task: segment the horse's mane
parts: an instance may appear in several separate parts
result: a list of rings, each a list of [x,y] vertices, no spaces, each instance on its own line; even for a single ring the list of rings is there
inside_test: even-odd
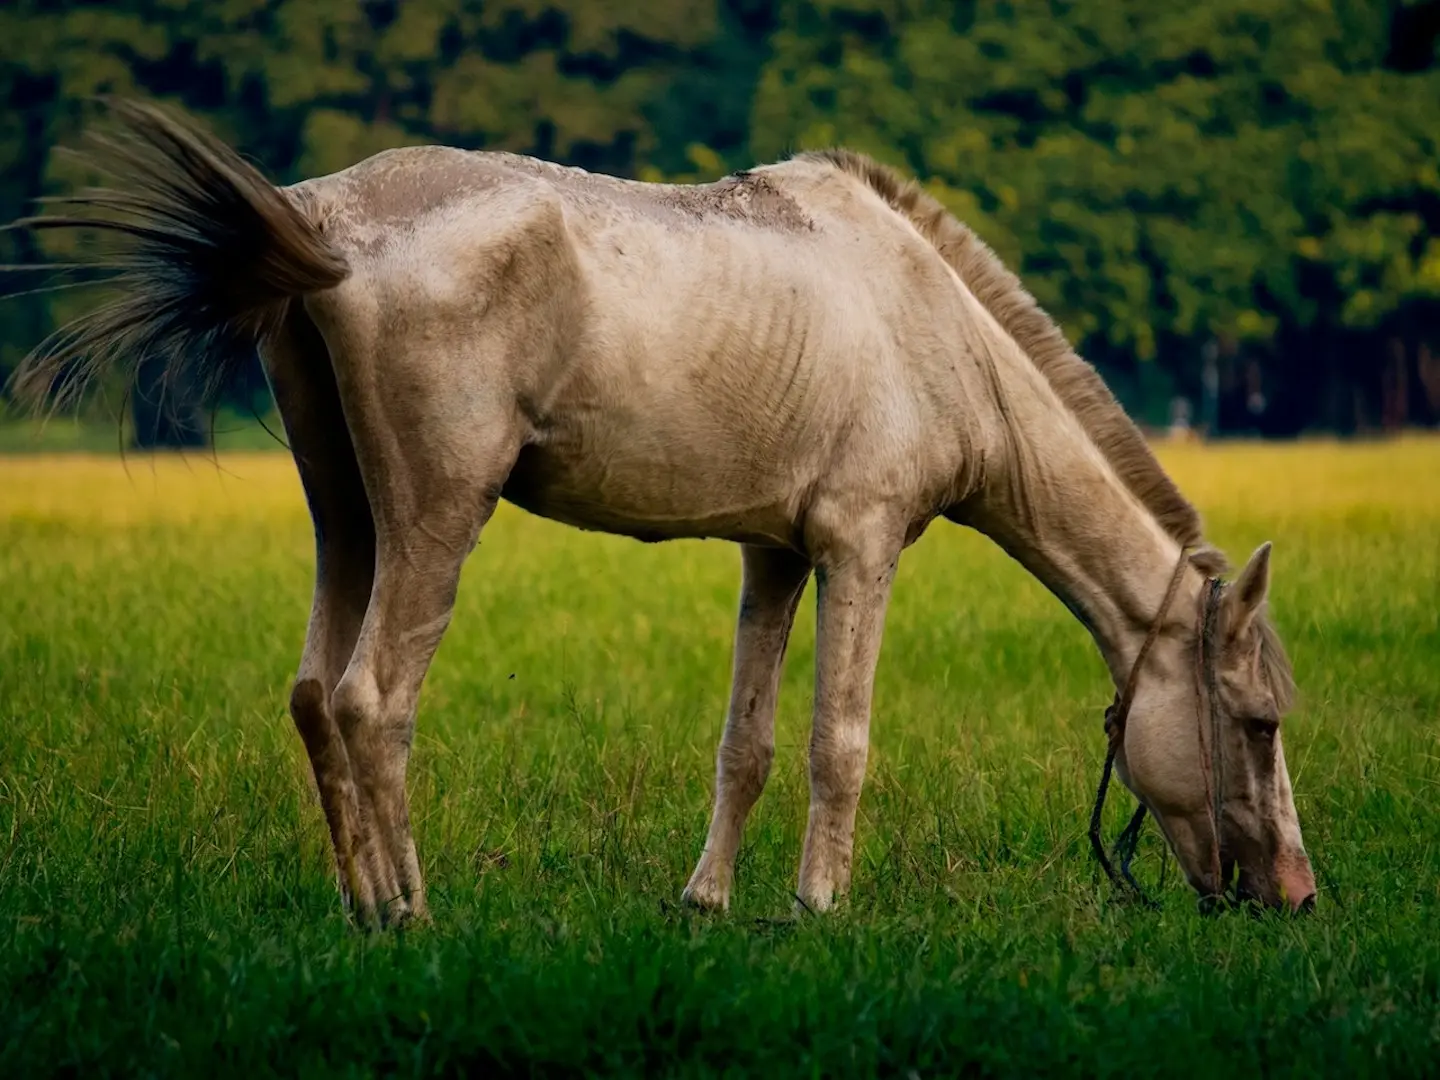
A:
[[[1264,608],[1257,615],[1254,621],[1255,630],[1259,636],[1261,665],[1281,715],[1287,712],[1294,706],[1297,690],[1292,666],[1278,633],[1270,619],[1268,608]]]
[[[927,239],[988,311],[1023,350],[1108,461],[1120,480],[1182,548],[1193,549],[1192,561],[1206,574],[1220,574],[1226,569],[1224,556],[1204,540],[1200,515],[1159,465],[1145,440],[1093,367],[1073,351],[1062,333],[1015,276],[979,237],[918,185],[860,153],[842,148],[802,153],[801,159],[826,163],[862,181],[906,219]]]

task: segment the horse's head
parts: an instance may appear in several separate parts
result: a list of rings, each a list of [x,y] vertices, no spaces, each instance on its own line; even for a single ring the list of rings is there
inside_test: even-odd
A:
[[[1288,661],[1265,610],[1269,582],[1270,544],[1259,547],[1232,585],[1222,587],[1208,579],[1202,587],[1196,618],[1165,623],[1171,629],[1158,637],[1139,677],[1115,765],[1121,778],[1157,819],[1192,886],[1206,898],[1225,894],[1237,867],[1236,898],[1256,900],[1267,906],[1300,910],[1314,906],[1315,880],[1303,844],[1282,746],[1281,718],[1292,702],[1294,687]]]

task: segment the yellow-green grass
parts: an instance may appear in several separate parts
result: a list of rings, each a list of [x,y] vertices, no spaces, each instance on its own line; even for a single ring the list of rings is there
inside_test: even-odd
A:
[[[566,529],[502,507],[468,565],[454,621],[426,685],[412,767],[412,810],[437,922],[423,931],[367,937],[349,929],[338,907],[324,826],[284,704],[307,618],[313,554],[307,516],[288,456],[0,457],[0,1076],[60,1073],[579,1072],[825,1074],[1424,1072],[1440,1057],[1440,440],[1365,445],[1162,447],[1162,456],[1235,562],[1265,538],[1275,541],[1273,608],[1296,665],[1302,696],[1284,735],[1301,818],[1321,887],[1313,918],[1201,917],[1170,862],[1158,913],[1115,905],[1090,863],[1083,833],[1102,753],[1101,710],[1112,692],[1094,646],[1062,606],[980,536],[940,524],[903,558],[879,673],[851,903],[833,918],[790,918],[802,828],[814,610],[803,606],[782,687],[776,770],[748,828],[730,915],[691,916],[675,903],[703,840],[727,682],[739,556],[725,544],[645,545]],[[1165,860],[1153,830],[1142,848],[1141,873],[1155,883]]]

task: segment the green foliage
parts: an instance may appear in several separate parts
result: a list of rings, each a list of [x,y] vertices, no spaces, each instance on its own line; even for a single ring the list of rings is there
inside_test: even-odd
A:
[[[1076,338],[1096,340],[1143,359],[1155,355],[1158,336],[1270,338],[1281,322],[1304,328],[1321,318],[1315,286],[1301,287],[1302,268],[1319,267],[1346,299],[1338,315],[1343,325],[1372,327],[1414,300],[1440,300],[1432,237],[1440,223],[1440,68],[1404,74],[1385,69],[1391,15],[1378,5],[1311,0],[1218,0],[1181,4],[1110,0],[1103,4],[790,0],[760,83],[753,128],[756,152],[764,157],[790,147],[846,141],[930,178],[938,195],[1024,271],[1026,280]]]
[[[1072,337],[1103,363],[1153,359],[1191,382],[1202,347],[1214,337],[1314,351],[1345,330],[1352,342],[1399,332],[1435,336],[1440,291],[1440,0],[1383,5],[1364,0],[1104,0],[485,0],[208,0],[14,0],[0,12],[0,217],[17,217],[33,197],[73,181],[54,148],[75,138],[95,93],[141,93],[177,101],[198,112],[284,182],[335,170],[383,148],[424,141],[513,150],[646,179],[700,180],[817,144],[847,143],[915,173],[1012,264]],[[29,299],[0,306],[0,370],[77,308],[71,299]],[[33,257],[26,240],[0,240],[4,262]]]

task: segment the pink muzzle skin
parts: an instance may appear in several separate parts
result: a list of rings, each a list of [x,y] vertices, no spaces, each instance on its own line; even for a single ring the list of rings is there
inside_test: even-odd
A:
[[[1313,872],[1308,860],[1304,855],[1290,856],[1281,855],[1277,860],[1275,868],[1276,882],[1292,911],[1308,910],[1314,906],[1316,890],[1316,884]]]

